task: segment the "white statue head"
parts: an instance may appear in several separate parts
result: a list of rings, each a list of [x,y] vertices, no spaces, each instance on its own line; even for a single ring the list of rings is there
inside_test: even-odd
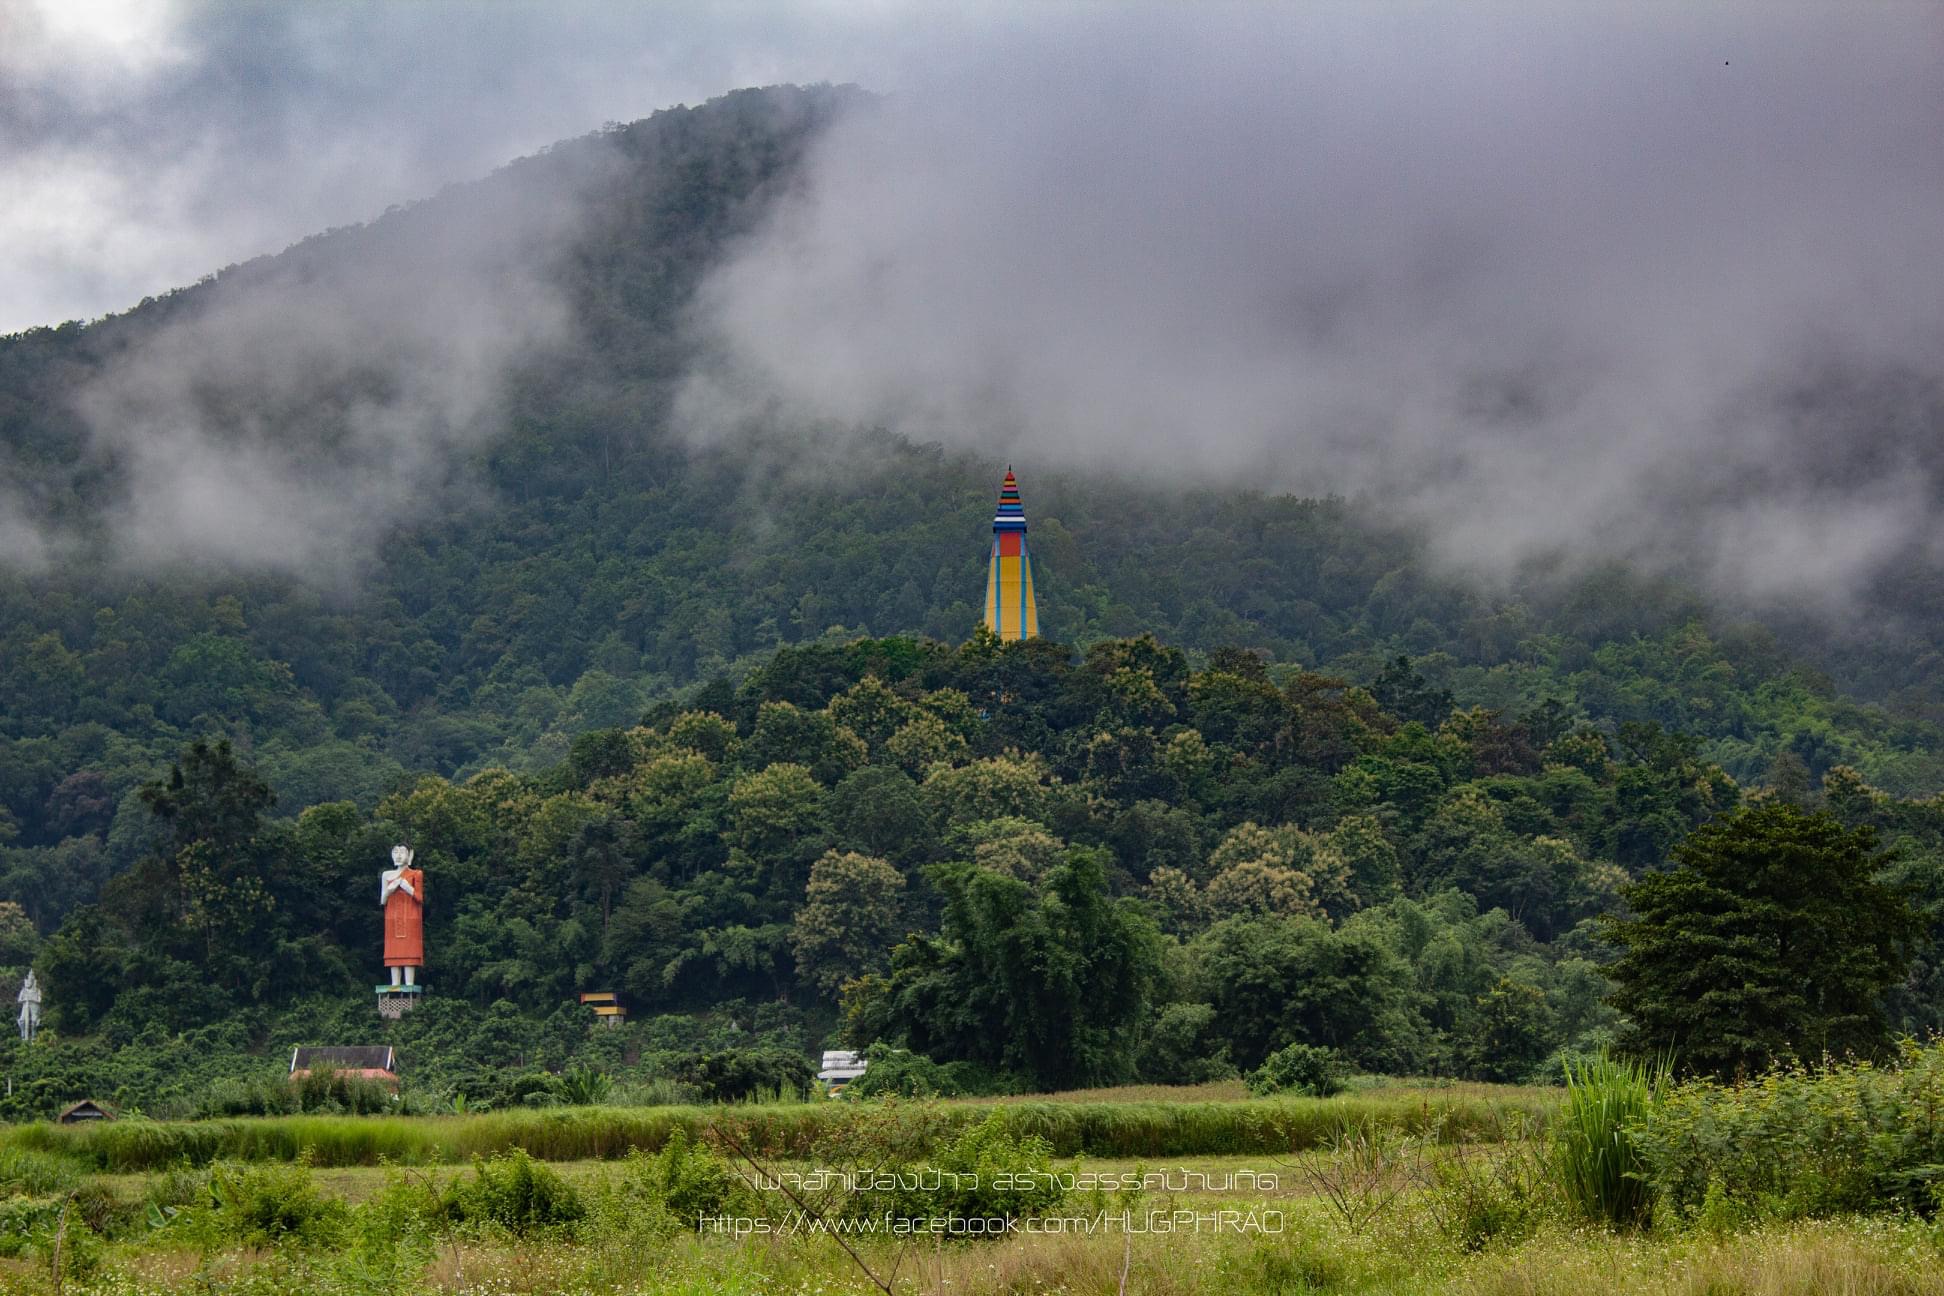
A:
[[[413,858],[413,852],[408,846],[401,844],[393,847],[391,851],[391,859],[395,868],[403,869],[409,867]]]

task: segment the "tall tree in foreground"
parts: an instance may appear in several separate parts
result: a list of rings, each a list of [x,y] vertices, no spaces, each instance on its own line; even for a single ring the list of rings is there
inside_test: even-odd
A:
[[[1721,1076],[1744,1075],[1790,1057],[1813,1059],[1827,1052],[1868,1054],[1887,1042],[1882,993],[1904,975],[1920,920],[1903,892],[1876,880],[1885,859],[1870,828],[1847,828],[1832,815],[1773,800],[1703,825],[1674,850],[1677,868],[1647,875],[1622,891],[1635,916],[1607,920],[1606,936],[1624,952],[1609,971],[1617,986],[1612,1002],[1632,1020],[1630,1046],[1639,1053],[1672,1053],[1678,1069]]]
[[[155,1022],[178,1028],[212,1022],[234,1011],[239,1002],[262,1001],[317,980],[321,937],[305,950],[282,946],[276,892],[280,882],[297,885],[278,834],[268,831],[263,817],[276,800],[268,785],[237,758],[228,741],[196,742],[185,748],[166,776],[143,785],[138,792],[157,829],[157,847],[104,887],[99,904],[77,909],[47,946],[48,997],[60,1029],[86,1029],[113,1006],[128,1023]]]
[[[831,851],[813,864],[804,903],[796,913],[791,937],[799,978],[833,1000],[846,982],[882,968],[898,934],[905,880],[887,861],[853,852]]]
[[[237,759],[227,739],[213,744],[197,740],[185,749],[166,777],[141,787],[140,800],[168,832],[169,846],[133,871],[127,897],[137,905],[146,926],[137,933],[167,949],[175,957],[202,958],[211,976],[240,976],[235,964],[247,965],[262,948],[257,944],[272,906],[265,849],[260,837],[262,817],[276,800],[268,785]]]
[[[1135,1028],[1144,1017],[1162,971],[1159,936],[1135,902],[1110,897],[1100,851],[1073,847],[1064,861],[1032,883],[976,865],[942,865],[933,876],[947,903],[939,936],[915,936],[893,951],[889,976],[861,978],[847,1003],[851,1034],[861,1044],[883,1038],[943,1061],[965,1060],[1016,1072],[1047,1090],[1122,1082],[1134,1069]]]

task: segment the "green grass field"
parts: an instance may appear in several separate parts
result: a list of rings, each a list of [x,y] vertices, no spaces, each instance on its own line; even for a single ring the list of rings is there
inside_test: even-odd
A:
[[[855,1115],[848,1103],[824,1102],[726,1107],[559,1108],[454,1116],[388,1117],[295,1116],[188,1122],[122,1121],[70,1126],[39,1123],[0,1130],[0,1148],[17,1147],[56,1155],[98,1171],[118,1173],[221,1160],[294,1160],[307,1153],[318,1167],[453,1164],[518,1147],[548,1162],[619,1158],[632,1149],[657,1152],[676,1128],[696,1139],[714,1122],[735,1121],[755,1148],[772,1156],[809,1157],[826,1148]],[[1185,1102],[1161,1086],[996,1100],[952,1100],[894,1105],[916,1146],[944,1137],[1003,1108],[1021,1131],[1045,1138],[1057,1155],[1084,1154],[1109,1157],[1224,1155],[1282,1152],[1318,1146],[1346,1126],[1393,1128],[1448,1139],[1496,1139],[1509,1122],[1544,1118],[1558,1103],[1558,1089],[1468,1085],[1447,1087],[1388,1086],[1333,1098],[1247,1099],[1223,1087],[1219,1098],[1194,1088]]]
[[[1729,1233],[1618,1234],[1552,1221],[1525,1236],[1473,1249],[1454,1244],[1408,1195],[1379,1223],[1352,1231],[1307,1182],[1293,1177],[1285,1192],[1230,1203],[1278,1206],[1288,1217],[1279,1235],[1257,1237],[1207,1232],[1126,1236],[1032,1236],[998,1242],[925,1245],[857,1244],[862,1260],[900,1296],[1026,1296],[1030,1293],[1291,1296],[1301,1293],[1473,1294],[1477,1296],[1593,1296],[1600,1293],[1814,1296],[1830,1293],[1944,1295],[1944,1235],[1935,1224],[1904,1218],[1808,1222]],[[159,1241],[116,1244],[86,1273],[55,1287],[44,1256],[0,1261],[0,1290],[25,1296],[141,1296],[199,1292],[334,1296],[385,1292],[491,1296],[612,1293],[630,1296],[832,1296],[883,1292],[863,1268],[830,1239],[729,1239],[684,1233],[664,1238],[571,1240],[480,1238],[446,1240],[413,1257],[405,1273],[377,1271],[365,1260],[320,1249],[241,1247],[211,1251]],[[326,1192],[364,1202],[384,1183],[381,1170],[359,1167],[318,1173]],[[1209,1212],[1224,1194],[1181,1194],[1152,1202],[1157,1209]],[[1251,1158],[1188,1158],[1179,1166],[1215,1174],[1253,1164]],[[610,1168],[606,1162],[563,1165],[568,1180],[584,1184]],[[118,1194],[138,1192],[149,1176],[129,1176],[113,1184]],[[1132,1169],[1134,1162],[1088,1162],[1089,1169]]]
[[[1592,1296],[1597,1293],[1944,1294],[1944,1223],[1903,1212],[1779,1222],[1715,1212],[1635,1230],[1590,1224],[1556,1187],[1562,1091],[1472,1085],[1438,1088],[1391,1085],[1328,1100],[1255,1101],[1232,1091],[1098,1091],[1005,1101],[543,1111],[437,1118],[363,1118],[14,1127],[0,1133],[0,1222],[0,1292],[34,1296],[461,1294],[868,1296],[1235,1293],[1276,1296],[1318,1292]],[[709,1141],[712,1127],[727,1131],[775,1176],[852,1163],[859,1148],[940,1163],[975,1145],[981,1174],[1004,1170],[1021,1137],[1038,1134],[1055,1147],[1034,1164],[1093,1183],[1034,1213],[1031,1229],[990,1242],[829,1233],[841,1196],[809,1199],[823,1232],[777,1193],[732,1198],[774,1231],[703,1233],[677,1206],[693,1199],[694,1177],[656,1175],[681,1149],[651,1157],[679,1128]],[[439,1223],[415,1211],[488,1181],[468,1161],[516,1148],[545,1162],[529,1171],[517,1154],[486,1163],[520,1171],[498,1181],[493,1208],[514,1214]],[[1009,1141],[997,1150],[960,1136],[998,1111]],[[570,1199],[586,1208],[569,1221],[517,1213]],[[726,1173],[735,1156],[691,1152]]]

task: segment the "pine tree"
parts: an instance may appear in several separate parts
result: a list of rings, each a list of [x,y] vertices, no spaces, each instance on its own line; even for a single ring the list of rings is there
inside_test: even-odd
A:
[[[1642,1054],[1671,1053],[1678,1069],[1720,1076],[1744,1075],[1790,1057],[1812,1060],[1827,1052],[1869,1054],[1887,1041],[1882,993],[1904,975],[1920,921],[1905,895],[1875,878],[1886,859],[1869,828],[1847,829],[1833,816],[1772,800],[1702,826],[1673,851],[1679,867],[1645,876],[1622,891],[1635,916],[1607,919],[1606,936],[1625,951],[1612,968],[1615,1005],[1631,1019],[1630,1048]]]

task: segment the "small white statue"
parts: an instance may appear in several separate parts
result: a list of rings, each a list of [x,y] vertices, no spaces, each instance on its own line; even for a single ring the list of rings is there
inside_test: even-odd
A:
[[[19,1004],[18,1025],[22,1040],[31,1042],[40,1024],[42,994],[34,972],[30,969],[18,993]]]

